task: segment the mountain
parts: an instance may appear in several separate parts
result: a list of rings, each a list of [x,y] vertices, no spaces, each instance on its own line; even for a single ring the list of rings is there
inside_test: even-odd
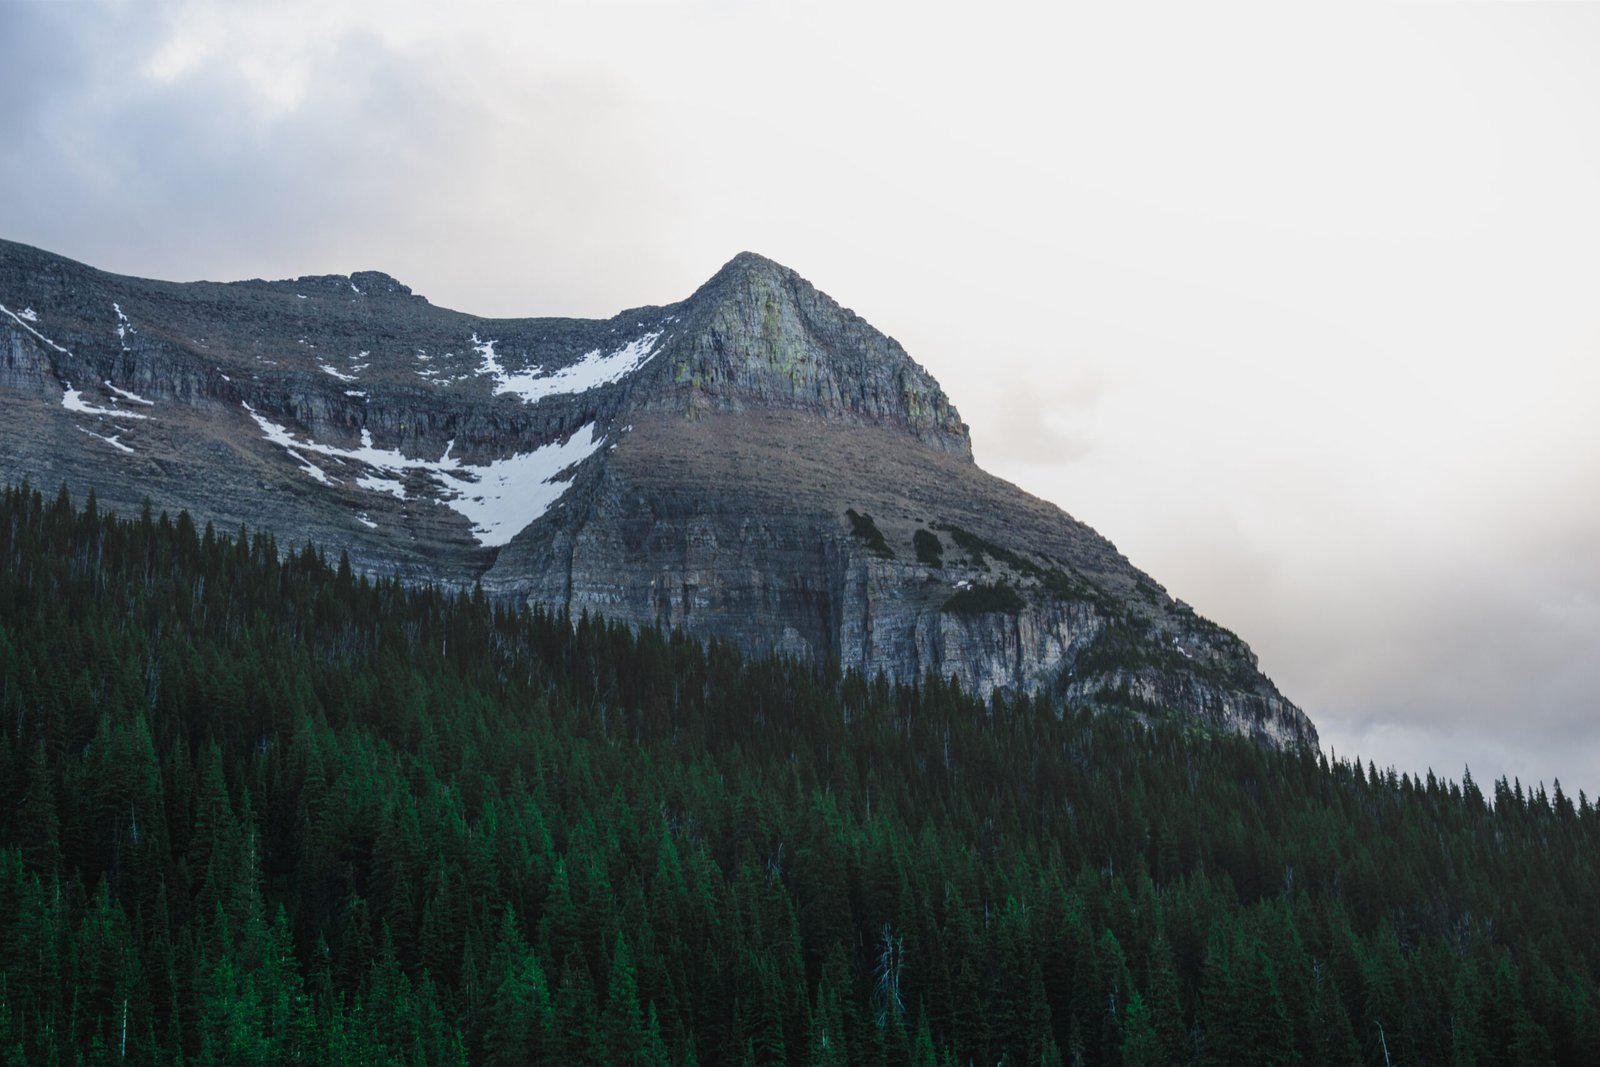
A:
[[[378,271],[274,281],[172,283],[112,275],[21,244],[0,242],[0,479],[97,495],[100,506],[135,514],[147,498],[228,529],[241,524],[348,554],[357,569],[461,587],[477,583],[492,597],[731,641],[752,653],[785,652],[914,682],[936,673],[986,697],[998,690],[1049,694],[1073,703],[1185,712],[1217,727],[1281,746],[1316,742],[1313,724],[1263,676],[1245,643],[1173,599],[1085,524],[975,466],[967,427],[936,381],[897,344],[788,269],[752,253],[740,254],[683,302],[627,310],[608,320],[483,318],[437,307]]]

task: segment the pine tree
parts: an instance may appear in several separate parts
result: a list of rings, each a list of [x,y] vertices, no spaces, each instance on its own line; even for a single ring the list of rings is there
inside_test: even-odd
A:
[[[491,1065],[536,1064],[556,1061],[555,1020],[546,976],[535,955],[525,946],[521,946],[491,998],[485,1036],[485,1062]]]
[[[605,1060],[608,1064],[629,1065],[639,1062],[644,1046],[644,1024],[639,1004],[636,975],[626,940],[619,930],[616,936],[612,957],[610,981],[600,1027]]]
[[[841,1067],[848,1062],[843,1020],[838,997],[826,974],[818,982],[814,1004],[810,1017],[806,1067]]]
[[[1121,1027],[1122,1040],[1119,1052],[1122,1067],[1155,1067],[1172,1062],[1163,1052],[1153,1021],[1141,995],[1136,991],[1129,996]]]
[[[41,740],[33,746],[27,769],[27,785],[18,817],[16,835],[29,868],[48,880],[54,880],[61,868],[60,827],[55,798],[55,777],[51,770],[44,742]]]
[[[670,1067],[672,1060],[661,1031],[660,1025],[655,1005],[653,1001],[648,1004],[646,1026],[639,1061],[642,1067]]]
[[[599,1065],[605,1063],[603,1043],[598,1021],[593,983],[583,958],[574,955],[568,957],[563,968],[555,1003],[556,1032],[562,1045],[560,1063],[578,1065]]]

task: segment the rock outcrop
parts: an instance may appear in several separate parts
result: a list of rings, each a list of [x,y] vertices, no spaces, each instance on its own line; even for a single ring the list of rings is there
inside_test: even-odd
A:
[[[937,382],[898,345],[789,270],[749,252],[736,257],[686,301],[626,311],[609,320],[484,319],[436,307],[377,271],[272,282],[178,284],[115,276],[24,246],[0,242],[0,478],[97,494],[101,506],[135,512],[146,498],[224,527],[266,528],[293,546],[311,541],[369,571],[486,590],[492,596],[728,639],[749,650],[827,659],[899,680],[954,676],[974,691],[1021,690],[1152,714],[1175,710],[1276,745],[1315,742],[1315,728],[1264,678],[1243,642],[1174,601],[1090,528],[974,465],[967,428]]]

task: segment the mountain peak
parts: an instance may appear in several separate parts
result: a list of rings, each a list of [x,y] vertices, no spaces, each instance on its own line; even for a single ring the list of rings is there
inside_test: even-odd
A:
[[[361,292],[367,294],[389,294],[405,296],[413,295],[411,288],[403,284],[390,275],[379,271],[357,271],[349,276],[349,283]]]
[[[925,445],[971,460],[971,447],[966,425],[935,379],[895,341],[812,285],[794,270],[748,250],[733,257],[684,304],[685,333],[675,341],[670,405],[686,407],[692,418],[708,412],[761,409],[799,411],[848,422],[899,428]]]
[[[699,299],[706,294],[723,292],[733,287],[764,283],[769,286],[784,287],[799,284],[809,288],[809,284],[793,269],[760,254],[750,251],[741,251],[729,260],[698,288],[690,300]]]
[[[489,319],[433,306],[382,271],[234,283],[172,283],[111,275],[25,246],[0,243],[0,481],[95,490],[101,507],[137,514],[145,498],[229,530],[243,524],[275,532],[281,544],[317,543],[364,570],[484,590],[495,597],[731,641],[752,652],[806,656],[903,681],[952,676],[980,695],[1004,689],[1052,693],[1079,705],[1185,710],[1221,727],[1285,745],[1315,739],[1315,729],[1260,673],[1243,642],[1178,606],[1092,529],[976,467],[961,417],[934,378],[897,343],[788,268],[754,252],[739,253],[689,299],[603,319]]]
[[[772,269],[792,273],[789,268],[759,253],[747,249],[738,253],[730,259],[723,269],[737,268],[742,269]]]

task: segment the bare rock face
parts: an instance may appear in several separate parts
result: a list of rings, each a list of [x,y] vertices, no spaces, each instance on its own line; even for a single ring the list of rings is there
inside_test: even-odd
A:
[[[803,411],[846,423],[895,427],[928,446],[972,458],[967,429],[937,383],[894,342],[784,267],[751,253],[741,253],[690,299],[684,330],[665,365],[671,381],[657,380],[650,408],[681,412],[694,419],[713,412]]]
[[[270,282],[176,284],[115,276],[21,245],[0,243],[0,477],[81,495],[93,487],[102,506],[132,513],[147,499],[220,526],[268,529],[287,547],[311,541],[369,571],[463,587],[479,582],[491,596],[729,640],[753,653],[805,656],[904,681],[953,676],[975,692],[1024,691],[1150,715],[1173,711],[1280,746],[1315,742],[1315,728],[1264,676],[1244,643],[1175,602],[1090,528],[974,465],[967,428],[939,386],[901,347],[786,268],[745,252],[683,302],[626,311],[609,320],[485,319],[438,308],[378,271]]]

